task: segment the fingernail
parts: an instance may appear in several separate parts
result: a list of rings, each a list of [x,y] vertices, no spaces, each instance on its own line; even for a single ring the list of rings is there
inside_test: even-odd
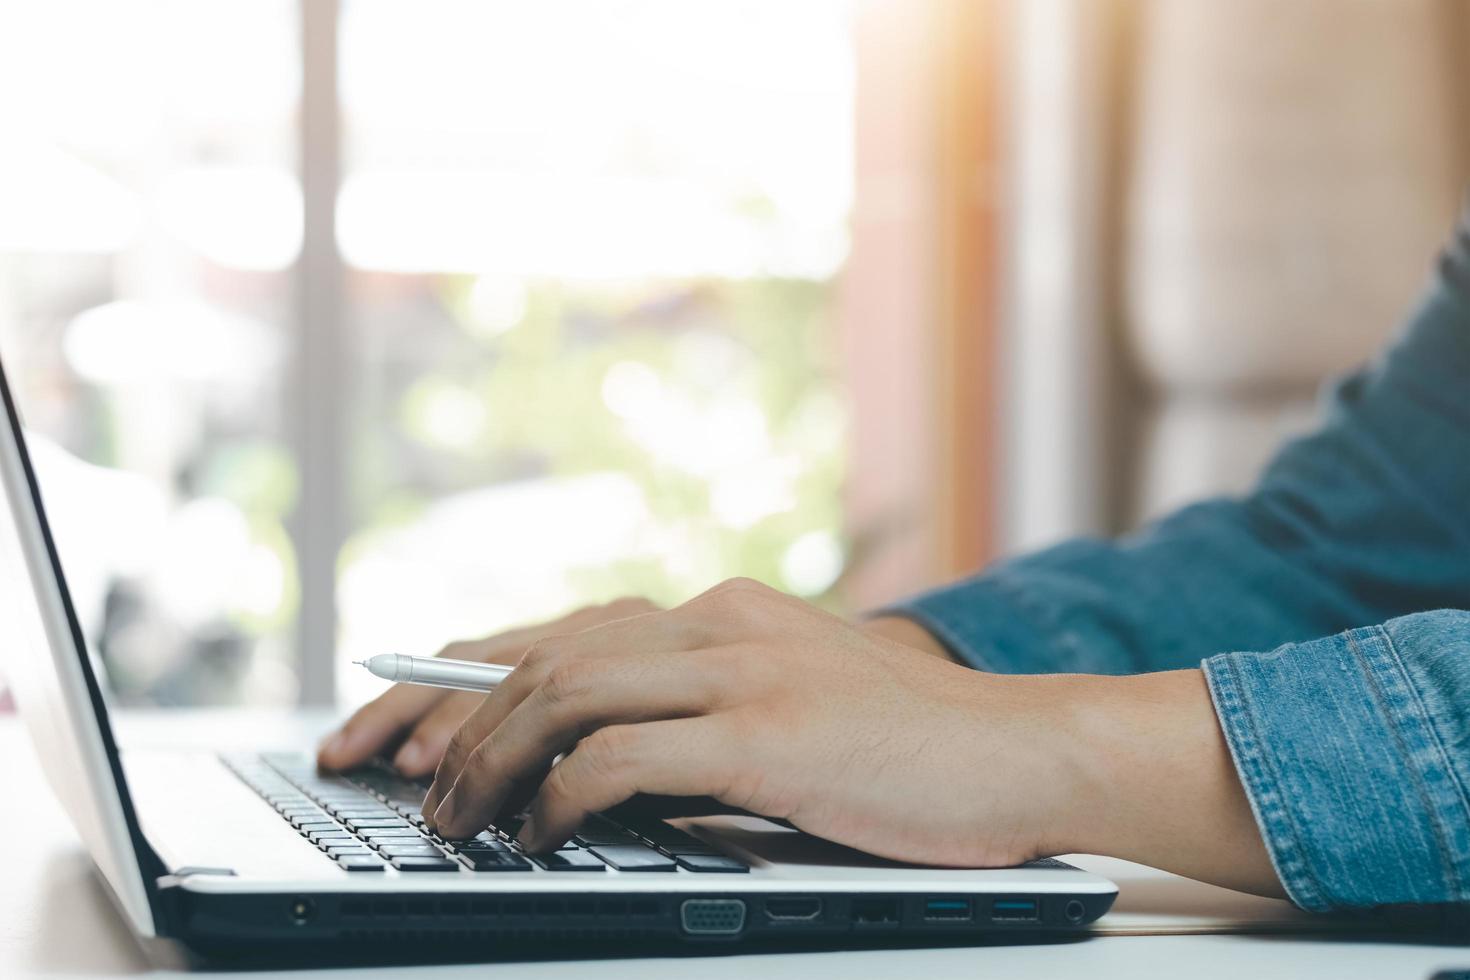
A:
[[[456,804],[456,793],[452,788],[448,795],[441,801],[432,818],[436,830],[450,826],[454,816]]]
[[[525,849],[530,850],[535,839],[535,831],[536,827],[534,817],[529,815],[524,822],[516,838],[517,842]]]
[[[417,742],[410,741],[401,747],[394,759],[394,767],[400,771],[406,773],[411,769],[416,770],[422,761],[423,749]]]

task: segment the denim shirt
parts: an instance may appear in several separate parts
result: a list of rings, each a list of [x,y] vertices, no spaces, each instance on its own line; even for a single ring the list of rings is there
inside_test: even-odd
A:
[[[1119,541],[1078,540],[996,565],[976,577],[928,592],[886,610],[924,624],[961,660],[991,672],[1128,674],[1203,665],[1216,712],[1276,871],[1293,902],[1315,911],[1409,903],[1470,903],[1470,568],[1470,215],[1466,212],[1430,286],[1395,342],[1373,364],[1335,385],[1321,430],[1282,448],[1248,496],[1200,502]]]

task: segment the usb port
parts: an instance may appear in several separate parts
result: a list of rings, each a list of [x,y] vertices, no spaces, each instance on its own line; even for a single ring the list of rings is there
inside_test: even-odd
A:
[[[993,902],[991,915],[992,921],[1005,921],[1012,922],[1035,921],[1039,920],[1039,908],[1036,900],[1017,899],[1000,899]]]
[[[970,899],[952,898],[930,898],[925,901],[923,912],[923,916],[926,921],[964,921],[972,918],[972,905]]]

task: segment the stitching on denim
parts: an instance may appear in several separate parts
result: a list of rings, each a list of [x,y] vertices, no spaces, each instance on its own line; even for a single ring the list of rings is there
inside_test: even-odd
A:
[[[1270,761],[1254,712],[1250,710],[1243,683],[1233,655],[1222,655],[1205,661],[1203,665],[1208,679],[1219,681],[1208,685],[1231,753],[1248,785],[1247,799],[1263,833],[1269,857],[1288,894],[1296,904],[1307,910],[1326,911],[1332,907],[1329,894],[1307,859],[1302,836],[1285,802],[1284,783]]]
[[[1470,799],[1458,772],[1451,762],[1434,715],[1428,709],[1417,686],[1412,679],[1390,632],[1383,626],[1378,626],[1377,631],[1382,638],[1392,664],[1399,676],[1400,681],[1417,707],[1418,716],[1424,720],[1428,733],[1430,746],[1453,788],[1452,793],[1466,817],[1466,823],[1470,826]],[[1456,860],[1456,849],[1449,839],[1451,832],[1443,828],[1441,821],[1435,820],[1438,835],[1443,833],[1448,860],[1456,889],[1450,893],[1462,897],[1465,878]],[[1437,807],[1431,809],[1431,813],[1440,813]]]
[[[1431,793],[1418,767],[1413,764],[1413,751],[1406,739],[1406,728],[1415,718],[1400,719],[1397,712],[1388,705],[1385,683],[1392,683],[1396,678],[1374,662],[1358,642],[1354,632],[1344,634],[1349,647],[1360,662],[1369,682],[1368,689],[1378,710],[1387,723],[1387,727],[1397,749],[1415,785],[1419,799],[1429,817],[1439,858],[1439,865],[1444,868],[1447,876],[1443,883],[1452,895],[1458,891],[1459,879],[1450,843],[1446,838],[1442,823],[1436,818],[1437,812]],[[1379,625],[1371,635],[1386,635]]]

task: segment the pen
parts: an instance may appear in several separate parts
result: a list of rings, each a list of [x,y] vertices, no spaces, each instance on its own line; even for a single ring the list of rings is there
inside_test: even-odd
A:
[[[382,654],[354,663],[363,666],[376,676],[390,681],[478,692],[488,692],[498,686],[513,670],[511,666],[432,657],[425,658],[394,654]]]

